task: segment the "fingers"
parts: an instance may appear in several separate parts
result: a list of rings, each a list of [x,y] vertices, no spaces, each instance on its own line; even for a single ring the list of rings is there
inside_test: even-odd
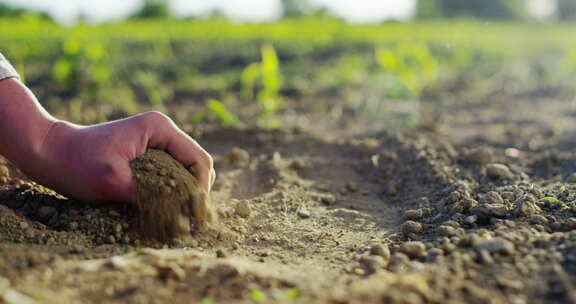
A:
[[[208,190],[210,191],[214,184],[216,179],[216,173],[214,168],[212,167],[210,171],[209,178],[209,188]],[[198,174],[198,169],[197,171],[196,165],[193,165],[188,168],[188,170],[195,176],[199,175]]]
[[[171,154],[177,160],[187,168],[194,167],[194,173],[198,180],[200,186],[209,192],[215,179],[215,172],[213,166],[213,160],[209,153],[202,148],[197,142],[177,127],[173,121],[165,115],[159,112],[149,112],[143,116],[148,132],[148,142],[147,146],[164,150]]]
[[[214,168],[212,167],[211,171],[210,172],[211,181],[210,184],[210,190],[209,188],[210,192],[215,182],[216,178],[216,172]]]

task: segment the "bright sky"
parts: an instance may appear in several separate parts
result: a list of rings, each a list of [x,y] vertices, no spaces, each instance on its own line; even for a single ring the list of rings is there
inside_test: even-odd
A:
[[[68,23],[74,21],[80,12],[92,19],[98,21],[122,18],[139,6],[142,0],[2,0],[7,3],[40,9],[48,12],[63,22]],[[205,13],[217,8],[234,19],[261,21],[277,18],[280,14],[280,0],[171,0],[174,14],[181,16],[187,16]],[[352,22],[376,22],[391,18],[405,19],[411,16],[416,0],[310,0],[314,3],[327,6],[334,12]]]
[[[81,12],[90,19],[97,21],[112,20],[124,17],[138,7],[142,0],[0,0],[11,4],[39,9],[50,13],[63,23],[72,23]],[[280,0],[171,0],[173,12],[179,16],[186,16],[202,14],[218,9],[233,18],[238,20],[261,21],[272,20],[280,16],[281,10]],[[405,20],[411,17],[417,0],[309,0],[314,4],[327,7],[336,14],[351,22],[359,23],[368,22],[379,22],[383,20],[392,18]],[[550,14],[554,9],[553,0],[529,0],[529,4],[536,16],[544,17]]]

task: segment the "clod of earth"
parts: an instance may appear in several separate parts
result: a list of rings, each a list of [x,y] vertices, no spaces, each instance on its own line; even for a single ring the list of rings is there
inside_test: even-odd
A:
[[[419,222],[411,221],[410,220],[405,222],[401,225],[400,230],[406,235],[414,234],[418,234],[422,233],[424,229],[423,228],[422,224],[418,223]]]
[[[248,202],[249,201],[244,200],[237,202],[235,209],[236,214],[240,216],[241,217],[246,218],[250,217],[251,212],[251,208]]]
[[[500,164],[494,163],[496,164],[491,164],[486,167],[486,173],[490,178],[497,179],[512,179],[514,176],[512,172],[510,170],[506,165]]]
[[[388,246],[383,244],[379,244],[372,246],[370,249],[370,254],[380,256],[386,260],[388,260],[389,259],[391,254],[390,250]]]
[[[231,165],[237,167],[244,167],[248,165],[250,161],[250,154],[246,150],[236,147],[234,147],[228,155],[228,160]]]
[[[400,248],[400,251],[408,256],[412,258],[419,258],[423,257],[426,253],[426,247],[423,242],[415,241],[411,241],[409,242],[403,243]]]
[[[187,238],[194,228],[202,231],[208,225],[217,221],[217,216],[208,194],[198,184],[197,180],[186,168],[167,153],[156,149],[148,149],[145,154],[131,162],[132,171],[137,190],[137,203],[140,214],[140,225],[144,235],[162,241],[167,241],[177,238]]]
[[[493,154],[491,150],[488,148],[484,147],[480,147],[472,150],[468,152],[465,156],[466,160],[471,163],[481,165],[485,165],[491,163],[493,158]]]

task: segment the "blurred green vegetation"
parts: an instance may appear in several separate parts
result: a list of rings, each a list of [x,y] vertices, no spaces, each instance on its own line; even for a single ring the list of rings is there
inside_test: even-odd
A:
[[[0,2],[0,18],[20,18],[28,16],[36,17],[49,22],[54,22],[54,20],[48,13],[44,12],[38,12],[14,6],[4,3]]]
[[[502,20],[521,20],[528,17],[527,1],[523,0],[495,0],[485,1],[440,0],[419,0],[416,9],[416,16],[421,19],[472,18]],[[568,2],[573,0],[564,0]]]
[[[369,96],[390,100],[419,100],[437,102],[454,102],[496,92],[528,97],[548,94],[563,98],[572,98],[574,94],[573,84],[576,79],[576,28],[569,25],[524,24],[464,21],[447,22],[387,23],[380,25],[349,25],[337,19],[298,18],[260,24],[239,24],[220,19],[198,20],[150,19],[98,25],[61,26],[40,17],[28,15],[16,18],[0,19],[0,49],[26,77],[26,81],[46,106],[59,115],[73,118],[80,114],[83,120],[92,122],[121,117],[143,109],[164,109],[168,106],[182,106],[204,114],[182,119],[191,122],[207,118],[230,126],[252,121],[268,127],[278,126],[274,117],[296,101],[347,100]]]
[[[572,0],[557,0],[557,5],[556,16],[558,20],[563,21],[572,21],[576,20],[576,1]]]
[[[163,19],[172,17],[170,11],[169,3],[168,0],[144,0],[141,7],[135,12],[130,16],[130,19],[142,20],[143,19]]]

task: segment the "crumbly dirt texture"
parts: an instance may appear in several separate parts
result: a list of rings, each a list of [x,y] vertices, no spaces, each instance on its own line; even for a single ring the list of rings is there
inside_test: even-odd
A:
[[[206,191],[200,188],[195,177],[181,164],[166,152],[154,149],[148,149],[145,154],[131,162],[132,171],[137,190],[137,201],[140,217],[140,230],[148,237],[165,242],[175,239],[187,239],[195,230],[200,231],[205,230],[207,225],[216,223],[216,214]]]
[[[219,217],[217,228],[193,235],[189,242],[164,244],[144,241],[138,231],[138,209],[133,206],[95,206],[82,204],[29,181],[7,162],[0,163],[0,303],[472,303],[567,303],[576,302],[576,155],[572,113],[565,103],[546,100],[510,100],[505,103],[469,102],[464,108],[457,106],[440,109],[447,114],[442,124],[427,128],[374,132],[360,128],[365,122],[349,119],[343,127],[321,119],[326,111],[297,126],[279,131],[207,127],[197,141],[214,155],[218,177],[212,193],[212,202]],[[161,185],[155,178],[146,182]]]

